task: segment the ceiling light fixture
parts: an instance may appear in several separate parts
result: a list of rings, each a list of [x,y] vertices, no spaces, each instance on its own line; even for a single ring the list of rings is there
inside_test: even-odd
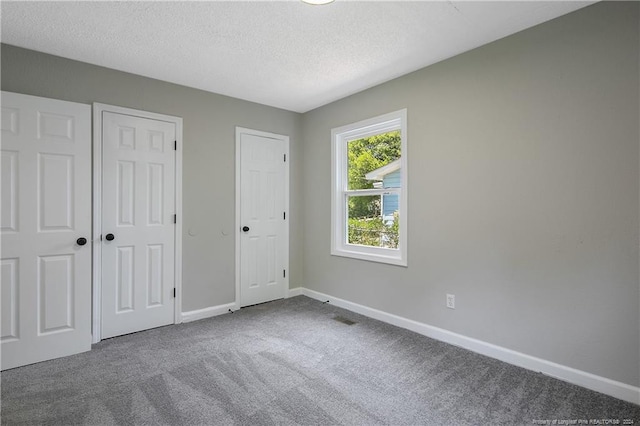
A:
[[[335,0],[302,0],[302,2],[312,5],[325,5],[333,2]]]

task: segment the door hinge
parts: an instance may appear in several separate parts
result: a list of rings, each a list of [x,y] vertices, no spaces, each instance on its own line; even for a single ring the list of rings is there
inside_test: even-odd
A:
[[[177,214],[174,214],[173,217],[173,223],[176,224],[177,222]]]
[[[173,297],[176,298],[176,288],[174,288],[173,291]]]
[[[284,154],[284,162],[286,162],[286,154]]]
[[[177,141],[178,140],[174,141],[174,150],[178,151],[177,150]]]
[[[283,278],[286,278],[286,270],[283,269]]]

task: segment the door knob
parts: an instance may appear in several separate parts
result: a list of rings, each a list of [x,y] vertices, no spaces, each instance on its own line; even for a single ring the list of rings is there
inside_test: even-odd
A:
[[[243,232],[247,232],[251,229],[247,226],[243,226],[242,230]]]
[[[106,235],[105,238],[107,241],[111,241],[115,239],[115,238],[114,234],[110,233]]]
[[[87,243],[87,239],[83,237],[81,237],[76,240],[77,245],[82,246],[86,244]]]

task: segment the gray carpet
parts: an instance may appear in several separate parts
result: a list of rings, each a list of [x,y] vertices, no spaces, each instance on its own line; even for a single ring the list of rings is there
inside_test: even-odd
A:
[[[6,371],[1,374],[2,424],[179,425],[252,425],[293,424],[318,425],[398,425],[533,424],[535,420],[630,419],[637,425],[640,421],[640,407],[489,358],[304,297],[300,296],[243,309],[235,313],[191,323],[165,327],[103,341],[87,353]]]

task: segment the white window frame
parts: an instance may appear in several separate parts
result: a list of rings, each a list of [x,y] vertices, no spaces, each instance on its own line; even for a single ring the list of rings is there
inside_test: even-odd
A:
[[[402,266],[407,266],[407,190],[408,186],[407,149],[407,109],[402,109],[391,113],[332,129],[332,175],[331,224],[331,251],[332,255]],[[349,141],[368,137],[397,130],[401,132],[401,163],[402,187],[397,189],[388,188],[359,190],[348,190],[347,145]],[[390,193],[399,193],[399,244],[397,249],[349,244],[347,240],[348,232],[347,207],[347,196],[355,193],[365,195],[382,195]]]

